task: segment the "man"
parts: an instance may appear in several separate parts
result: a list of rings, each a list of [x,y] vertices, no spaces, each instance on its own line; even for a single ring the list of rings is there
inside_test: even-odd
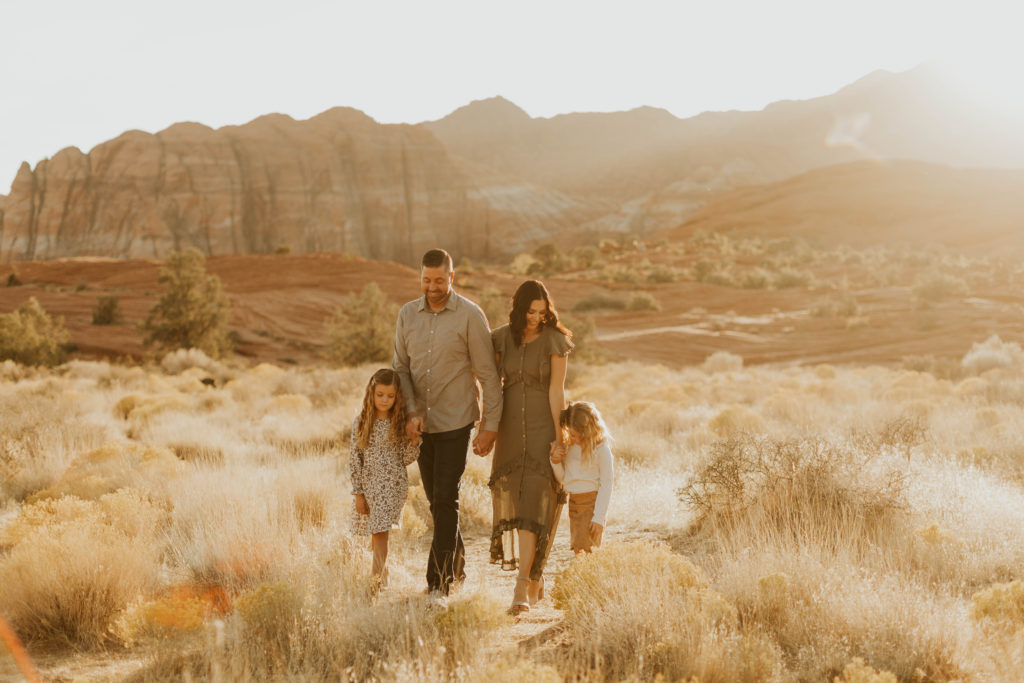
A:
[[[410,436],[421,433],[422,441],[418,463],[433,522],[433,536],[427,567],[428,590],[443,603],[453,583],[464,579],[464,545],[459,526],[459,486],[465,467],[470,435],[474,424],[480,416],[477,383],[482,387],[484,415],[473,443],[474,452],[485,456],[492,449],[497,433],[502,403],[501,388],[486,316],[478,306],[453,290],[454,269],[450,255],[442,249],[433,249],[423,255],[420,279],[423,296],[402,306],[397,320],[393,366],[400,376],[409,416],[406,429]]]

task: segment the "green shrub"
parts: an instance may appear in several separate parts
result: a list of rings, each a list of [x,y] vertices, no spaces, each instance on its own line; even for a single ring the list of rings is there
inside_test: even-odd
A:
[[[52,366],[60,364],[65,360],[66,354],[62,346],[69,338],[69,334],[64,327],[62,317],[51,318],[42,307],[35,297],[31,298],[12,313],[0,315],[0,360],[11,360],[24,365],[37,366]]]
[[[98,298],[97,303],[93,310],[92,317],[92,325],[112,325],[122,322],[122,314],[119,305],[119,297],[115,295],[111,296],[102,296]]]
[[[155,344],[163,349],[198,348],[211,357],[219,357],[232,347],[226,326],[231,304],[223,292],[220,280],[216,275],[206,275],[204,254],[193,248],[182,252],[175,252],[168,256],[165,266],[160,269],[158,281],[165,289],[158,302],[150,311],[140,327],[144,334],[144,345],[149,346]]]
[[[398,306],[388,301],[384,293],[374,281],[367,284],[359,294],[348,295],[343,303],[326,323],[328,337],[327,356],[332,363],[351,366],[369,362],[383,362],[391,359],[394,348],[394,327],[398,312]]]
[[[623,310],[627,307],[627,302],[617,297],[601,292],[596,292],[576,302],[571,309],[573,313],[585,313],[600,310]]]
[[[630,298],[626,306],[626,310],[631,311],[660,311],[662,307],[659,301],[653,295],[648,292],[636,292]]]

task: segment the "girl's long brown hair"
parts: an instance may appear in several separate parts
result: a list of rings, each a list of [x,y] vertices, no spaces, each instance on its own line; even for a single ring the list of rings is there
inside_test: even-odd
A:
[[[526,323],[526,315],[533,301],[544,300],[547,307],[547,312],[541,323],[541,328],[547,326],[556,328],[569,339],[571,346],[572,332],[561,323],[551,297],[543,283],[537,280],[527,280],[520,285],[513,296],[512,307],[509,317],[510,329],[516,346],[521,346]]]
[[[357,443],[362,450],[368,447],[376,416],[376,410],[373,400],[374,391],[377,386],[382,385],[396,388],[396,396],[389,415],[390,424],[389,433],[389,441],[396,447],[403,443],[405,439],[406,410],[401,390],[400,378],[397,372],[389,368],[382,368],[374,373],[367,386],[357,425]]]
[[[566,432],[571,429],[582,437],[581,452],[583,461],[587,462],[601,442],[611,438],[608,429],[596,407],[591,403],[583,401],[569,403],[561,412],[559,419],[560,428],[567,440],[568,435]]]

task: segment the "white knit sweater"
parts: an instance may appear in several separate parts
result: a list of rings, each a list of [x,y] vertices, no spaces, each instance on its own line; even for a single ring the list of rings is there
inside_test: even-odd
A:
[[[568,446],[563,462],[551,465],[556,477],[563,485],[568,493],[574,494],[598,491],[592,521],[604,526],[609,506],[614,474],[613,454],[607,441],[603,441],[596,447],[587,463],[583,463],[581,447],[575,444]]]

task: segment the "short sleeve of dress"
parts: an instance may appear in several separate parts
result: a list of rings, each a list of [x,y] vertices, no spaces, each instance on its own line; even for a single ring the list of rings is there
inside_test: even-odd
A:
[[[507,325],[504,325],[493,330],[491,334],[492,342],[495,353],[500,354],[504,351],[505,341],[509,329]]]
[[[549,355],[565,356],[571,352],[574,346],[570,339],[558,329],[554,328],[549,328],[551,332],[547,335],[548,339]]]

